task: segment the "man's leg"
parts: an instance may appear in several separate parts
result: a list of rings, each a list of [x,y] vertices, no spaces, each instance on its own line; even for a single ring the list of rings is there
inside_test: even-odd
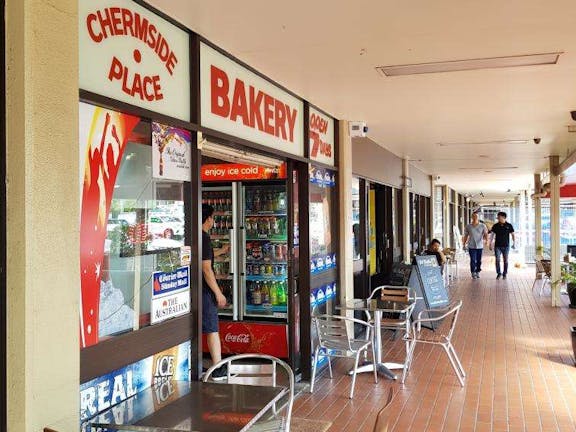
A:
[[[475,258],[474,249],[469,248],[470,264],[470,271],[472,275],[473,277],[474,275],[476,266],[475,265]]]
[[[481,272],[482,258],[483,253],[483,249],[477,249],[477,258],[476,256],[477,265],[476,272],[479,273]]]
[[[219,333],[208,333],[207,336],[207,341],[208,347],[211,357],[213,364],[216,364],[221,361],[221,344],[220,340]]]
[[[502,252],[504,264],[504,269],[503,274],[504,278],[507,274],[508,272],[508,263],[509,251],[509,247],[504,247],[506,248],[502,248]]]
[[[499,247],[495,247],[495,254],[496,272],[499,277],[501,274],[500,262],[500,258],[502,254],[501,250]]]

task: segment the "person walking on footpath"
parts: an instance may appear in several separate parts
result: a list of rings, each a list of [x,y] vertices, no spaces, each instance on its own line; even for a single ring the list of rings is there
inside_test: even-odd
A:
[[[515,238],[514,229],[512,225],[506,221],[508,215],[504,212],[498,212],[497,217],[498,221],[493,226],[490,232],[490,250],[495,250],[495,254],[497,279],[506,279],[508,271],[508,259],[510,248],[510,237],[512,237],[512,249],[515,249]],[[503,272],[501,271],[500,258],[503,257]]]
[[[471,222],[465,227],[463,241],[463,249],[469,248],[468,249],[470,257],[470,269],[472,278],[477,280],[480,276],[483,250],[488,238],[488,230],[485,224],[479,221],[479,216],[477,212],[472,214]]]

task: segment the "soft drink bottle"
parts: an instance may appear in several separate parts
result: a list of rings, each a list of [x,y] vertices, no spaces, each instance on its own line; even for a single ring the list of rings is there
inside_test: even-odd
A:
[[[284,281],[279,283],[279,304],[282,305],[286,305],[287,303],[287,295],[286,282]]]
[[[261,289],[260,282],[256,282],[254,285],[254,289],[252,295],[252,303],[253,305],[258,306],[262,304],[262,293]]]
[[[269,286],[267,282],[264,282],[262,285],[262,304],[270,304],[270,293]]]
[[[256,190],[256,192],[254,194],[252,209],[252,210],[254,213],[258,213],[262,210],[261,205],[261,199],[259,190]]]
[[[270,282],[269,286],[270,298],[270,303],[274,306],[278,305],[279,303],[278,293],[277,286],[276,282]]]

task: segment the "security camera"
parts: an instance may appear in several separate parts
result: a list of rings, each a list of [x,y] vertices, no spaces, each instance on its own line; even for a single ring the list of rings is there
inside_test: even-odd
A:
[[[571,111],[570,113],[572,120],[576,121],[576,111]]]
[[[541,140],[541,138],[533,138],[533,140],[536,145],[540,144]]]

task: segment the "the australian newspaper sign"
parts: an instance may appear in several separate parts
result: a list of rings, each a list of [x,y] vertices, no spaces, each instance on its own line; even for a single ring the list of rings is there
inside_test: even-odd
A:
[[[294,155],[304,156],[303,115],[303,102],[265,79],[209,46],[203,43],[200,46],[201,114],[201,125],[243,139]]]
[[[80,88],[111,98],[184,120],[190,120],[190,92],[185,90],[190,88],[189,34],[131,0],[79,0],[79,57],[80,65],[79,80]]]

